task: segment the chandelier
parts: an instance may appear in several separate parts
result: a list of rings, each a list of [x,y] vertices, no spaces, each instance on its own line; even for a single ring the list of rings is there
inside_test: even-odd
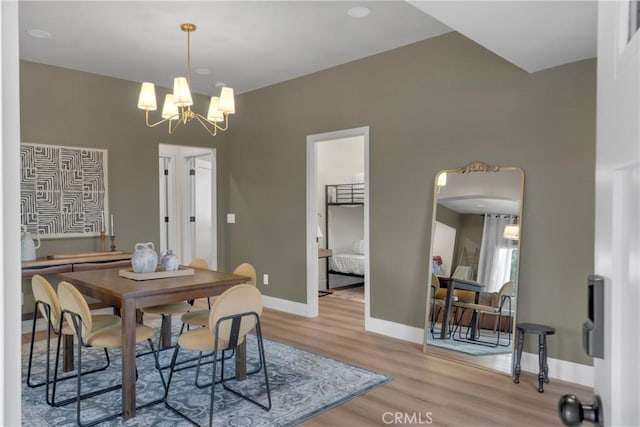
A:
[[[193,103],[190,88],[190,34],[197,29],[194,24],[187,23],[180,25],[180,29],[187,33],[187,77],[178,77],[174,78],[173,94],[166,94],[161,114],[162,120],[155,123],[149,123],[149,111],[157,110],[155,87],[153,83],[143,82],[141,88],[138,103],[138,108],[145,110],[146,122],[147,127],[154,127],[167,122],[169,134],[173,133],[178,126],[186,124],[195,119],[214,137],[218,131],[226,131],[228,127],[228,116],[235,113],[234,90],[229,87],[223,87],[219,97],[215,96],[211,97],[208,113],[206,117],[191,110]]]

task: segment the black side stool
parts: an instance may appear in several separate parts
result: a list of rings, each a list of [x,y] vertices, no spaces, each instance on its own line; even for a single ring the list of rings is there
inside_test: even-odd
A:
[[[555,334],[555,329],[549,326],[531,323],[519,323],[517,326],[517,332],[518,336],[515,363],[515,370],[514,383],[518,384],[521,370],[521,358],[523,347],[525,334],[537,334],[539,338],[539,367],[538,382],[539,380],[538,392],[544,392],[543,383],[549,383],[547,359],[547,346],[546,339],[547,335],[551,335]]]

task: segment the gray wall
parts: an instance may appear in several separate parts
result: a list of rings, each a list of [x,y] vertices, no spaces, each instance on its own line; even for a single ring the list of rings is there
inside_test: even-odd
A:
[[[219,266],[227,269],[245,260],[253,263],[260,274],[270,273],[270,286],[259,286],[264,294],[299,302],[306,301],[305,233],[306,203],[306,135],[370,125],[371,316],[416,327],[424,327],[434,176],[439,169],[461,167],[474,160],[524,168],[525,186],[518,320],[547,323],[558,329],[550,344],[549,357],[589,364],[580,347],[580,326],[585,316],[585,277],[593,268],[593,228],[596,60],[583,61],[532,74],[525,73],[457,33],[450,34],[238,96],[230,132],[212,139],[194,125],[169,136],[164,129],[146,129],[142,112],[136,108],[139,84],[25,62],[21,62],[21,103],[22,139],[26,142],[109,148],[110,206],[117,218],[118,248],[132,248],[136,241],[158,241],[157,143],[168,143],[218,148]],[[47,242],[37,255],[97,249],[97,238]],[[225,212],[236,212],[236,224],[223,224]],[[195,101],[206,109],[205,98]]]
[[[371,316],[423,328],[427,287],[427,262],[431,222],[433,178],[439,169],[461,167],[474,160],[524,168],[525,185],[519,306],[520,321],[544,322],[558,329],[548,351],[551,357],[588,364],[592,361],[581,351],[580,328],[586,314],[585,278],[593,269],[593,228],[596,60],[583,61],[532,74],[524,72],[455,32],[242,95],[233,129],[229,136],[230,210],[237,214],[238,223],[229,228],[231,265],[247,259],[255,264],[259,273],[270,273],[270,286],[260,288],[265,294],[304,303],[306,297],[305,244],[305,163],[306,135],[370,125]]]
[[[110,210],[114,215],[117,249],[133,251],[135,243],[152,241],[159,249],[159,224],[158,143],[213,147],[217,148],[218,168],[218,203],[220,215],[225,212],[228,184],[225,158],[227,154],[225,136],[213,138],[193,125],[178,129],[173,135],[169,135],[165,126],[150,129],[145,126],[144,111],[137,109],[139,83],[116,79],[28,62],[20,61],[21,140],[25,142],[108,149],[108,177]],[[36,256],[41,257],[56,253],[70,253],[100,250],[99,238],[68,239],[44,240]],[[226,248],[224,239],[219,239],[218,262],[221,267],[226,266]],[[208,100],[197,96],[194,103],[204,111],[208,107]],[[159,108],[166,93],[164,89],[156,88]],[[219,233],[224,237],[224,225],[219,221]],[[152,116],[159,119],[159,110]]]

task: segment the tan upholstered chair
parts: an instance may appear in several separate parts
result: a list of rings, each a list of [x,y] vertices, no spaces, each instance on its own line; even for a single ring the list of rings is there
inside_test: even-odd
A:
[[[442,310],[444,309],[447,290],[446,288],[441,288],[438,277],[432,273],[431,278],[431,318],[430,331],[433,339],[434,337],[434,331],[437,320],[439,317]]]
[[[153,314],[160,315],[162,324],[161,331],[165,331],[169,330],[170,320],[170,316],[174,315],[182,315],[189,312],[192,309],[193,301],[182,301],[177,303],[163,304],[141,308],[140,310],[144,316],[144,314]],[[188,266],[194,268],[208,269],[208,265],[207,261],[201,258],[195,258]],[[160,349],[162,344],[165,347],[170,347],[169,343],[163,343],[162,340],[163,339],[162,334],[159,338],[158,347]],[[164,338],[168,339],[170,338],[166,337]]]
[[[193,326],[205,326],[208,324],[209,314],[210,310],[194,310],[186,313],[182,316],[183,328],[184,330],[184,325]],[[232,273],[243,276],[247,276],[252,279],[246,283],[255,286],[257,281],[255,268],[250,263],[242,263]]]
[[[121,348],[123,339],[121,325],[114,325],[101,328],[97,328],[93,321],[88,304],[83,296],[72,284],[63,281],[58,286],[58,295],[65,320],[74,334],[77,345],[76,361],[78,374],[82,372],[82,347],[106,348]],[[135,342],[139,343],[146,340],[151,348],[151,353],[155,360],[155,365],[158,370],[163,386],[166,391],[166,385],[159,366],[157,355],[151,339],[154,333],[154,329],[144,325],[136,325],[135,336]],[[81,402],[96,395],[121,388],[121,385],[111,386],[104,389],[92,391],[81,396],[81,375],[77,375],[77,383],[76,397],[74,400],[77,404],[77,422],[80,427],[84,425],[81,419]],[[89,424],[92,425],[121,416],[121,412],[106,416],[98,420],[91,420]],[[140,408],[161,402],[161,399],[138,406]]]
[[[498,324],[501,324],[502,317],[512,317],[516,307],[512,304],[515,303],[515,284],[512,282],[506,282],[500,289],[497,297],[498,305],[494,306],[479,304],[475,304],[474,302],[459,304],[458,305],[462,310],[461,320],[465,311],[469,310],[473,312],[475,316],[479,316],[483,314],[489,314],[498,316]],[[478,331],[471,331],[470,327],[467,329],[466,338],[462,337],[461,329],[462,321],[459,321],[456,325],[456,330],[458,330],[459,339],[486,346],[497,347],[498,345],[511,346],[511,327],[507,330],[508,339],[508,343],[500,343],[501,328],[498,328],[497,336],[495,342],[491,341],[483,340]]]
[[[49,405],[58,406],[65,404],[65,402],[55,402],[55,383],[50,400],[49,396],[50,374],[50,353],[51,331],[60,336],[72,336],[74,333],[69,324],[63,321],[61,306],[53,286],[42,276],[35,274],[32,278],[32,288],[35,301],[33,322],[28,363],[27,382],[28,387],[38,387],[46,384],[46,400]],[[46,381],[35,384],[31,381],[31,377],[34,343],[38,310],[47,324],[46,359]],[[90,315],[96,329],[114,325],[118,326],[122,323],[118,316],[106,314]],[[83,375],[105,370],[110,364],[107,348],[105,349],[106,365],[83,373]],[[57,372],[60,350],[60,341],[58,341],[55,366]],[[75,374],[57,378],[58,381],[75,378]]]
[[[195,352],[213,352],[212,374],[211,378],[217,378],[217,372],[218,354],[226,350],[233,350],[245,341],[247,334],[255,328],[261,370],[263,370],[267,396],[267,404],[260,403],[252,397],[235,388],[231,388],[226,382],[235,378],[224,378],[224,364],[221,371],[219,382],[212,381],[210,385],[211,389],[209,412],[209,427],[213,421],[214,398],[215,386],[221,383],[224,388],[268,411],[271,407],[271,399],[260,324],[260,318],[263,308],[262,295],[255,286],[247,284],[240,284],[232,287],[216,298],[209,315],[207,327],[193,329],[179,336],[178,341],[173,354],[165,396],[165,406],[196,425],[198,424],[187,415],[179,410],[175,404],[169,404],[169,397],[172,379],[176,366],[176,361],[181,347]],[[200,368],[198,364],[197,376]]]

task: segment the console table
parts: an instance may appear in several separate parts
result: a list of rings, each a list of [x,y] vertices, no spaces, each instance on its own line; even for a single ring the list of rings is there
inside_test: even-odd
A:
[[[33,311],[35,303],[31,286],[31,277],[35,275],[43,275],[56,289],[59,279],[55,275],[62,273],[78,271],[95,270],[120,267],[129,267],[131,264],[131,252],[116,251],[114,252],[100,252],[80,254],[76,255],[72,254],[41,258],[31,261],[25,261],[21,263],[22,271],[22,293],[23,297],[22,306],[22,320],[28,320],[33,318]],[[91,308],[94,309],[110,306],[94,299],[88,299]]]

